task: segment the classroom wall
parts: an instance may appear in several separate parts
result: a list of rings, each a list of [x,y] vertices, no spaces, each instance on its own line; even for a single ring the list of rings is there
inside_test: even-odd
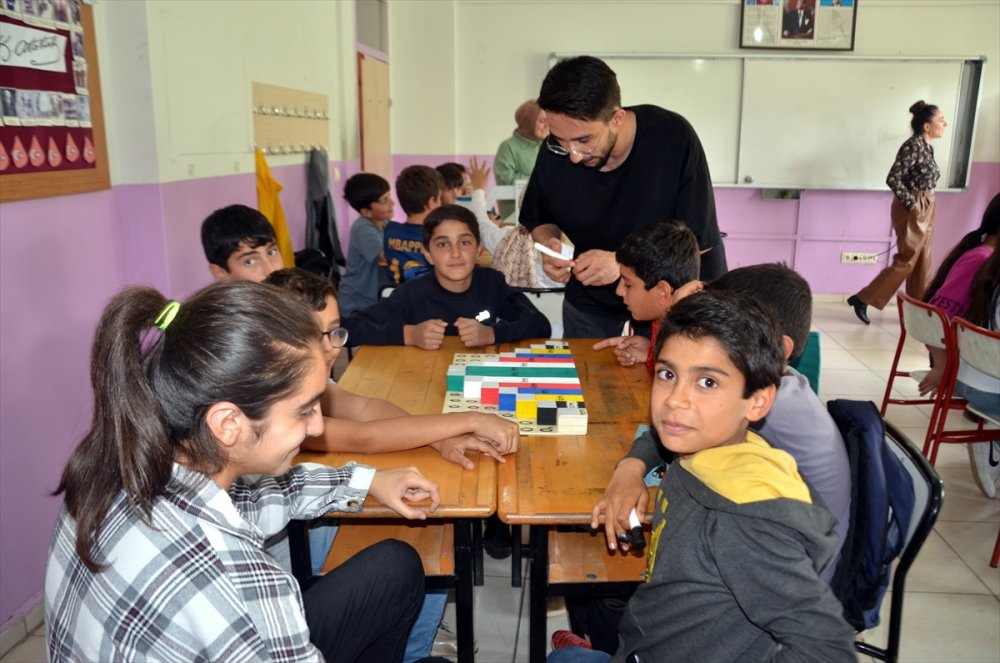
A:
[[[63,464],[90,420],[89,353],[94,327],[108,298],[129,283],[148,284],[180,297],[210,282],[199,241],[200,221],[213,209],[236,202],[256,206],[250,89],[251,80],[328,94],[331,104],[330,171],[342,179],[359,170],[353,2],[259,1],[243,6],[221,0],[193,3],[146,1],[96,3],[94,8],[112,184],[106,191],[0,205],[0,477],[0,630],[4,630],[40,599],[46,552],[60,501],[47,495],[56,487]],[[303,156],[268,157],[275,178],[285,186],[282,197],[295,249],[304,246],[306,172]],[[342,237],[353,215],[331,183]]]
[[[393,132],[395,166],[475,156],[491,158],[498,144],[513,131],[513,110],[525,99],[536,96],[552,52],[717,54],[730,55],[749,52],[738,48],[741,3],[733,0],[685,0],[597,2],[566,2],[559,0],[411,0],[390,5],[390,61],[393,128],[399,122],[428,131]],[[963,234],[977,225],[986,202],[1000,187],[1000,88],[1000,2],[993,0],[863,0],[859,9],[854,55],[865,56],[987,56],[969,191],[940,194],[934,254],[939,261]],[[800,201],[765,201],[757,190],[716,188],[716,198],[720,227],[729,234],[726,244],[730,267],[770,260],[783,260],[797,267],[817,293],[848,294],[866,284],[882,266],[840,264],[841,251],[885,252],[884,265],[892,245],[889,217],[890,192],[804,191]],[[454,70],[453,87],[441,95],[446,104],[454,99],[454,121],[448,122],[450,107],[440,117],[437,105],[427,102],[442,81],[428,82],[423,60],[407,56],[421,48],[432,51],[439,68]],[[643,103],[643,90],[622,90],[624,104]],[[836,90],[831,90],[830,113],[850,113],[852,109],[838,107]],[[900,122],[906,128],[911,100],[901,99]],[[409,27],[430,13],[449,20],[420,23],[420,31]]]

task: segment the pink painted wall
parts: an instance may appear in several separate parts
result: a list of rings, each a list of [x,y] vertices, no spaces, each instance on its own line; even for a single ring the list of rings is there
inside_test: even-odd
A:
[[[851,294],[867,284],[891,258],[892,237],[889,216],[891,192],[814,190],[804,191],[800,200],[764,200],[757,189],[718,187],[715,192],[720,229],[730,234],[725,243],[729,268],[764,262],[782,261],[799,271],[817,294]],[[1000,163],[974,162],[968,190],[955,193],[939,193],[933,255],[937,262],[943,259],[961,236],[978,226],[987,203],[1000,189]],[[453,158],[440,155],[396,155],[393,160],[394,173],[398,174],[405,167],[418,164],[436,166],[447,161],[469,162],[470,154]],[[844,265],[839,260],[843,251],[885,253],[877,265]],[[474,155],[492,163],[493,155]]]
[[[89,381],[89,353],[95,327],[107,299],[128,284],[149,284],[169,295],[183,295],[210,282],[200,244],[200,221],[215,208],[238,202],[256,207],[255,176],[251,173],[162,184],[117,186],[108,191],[3,204],[0,213],[0,489],[0,629],[33,605],[41,595],[46,554],[60,500],[47,495],[56,487],[64,462],[89,425],[92,399]],[[306,167],[282,166],[272,172],[285,187],[281,195],[295,249],[304,246]],[[342,199],[341,183],[333,183],[332,192],[342,241],[346,242],[348,225],[354,214]],[[345,176],[357,171],[357,162],[332,162]]]

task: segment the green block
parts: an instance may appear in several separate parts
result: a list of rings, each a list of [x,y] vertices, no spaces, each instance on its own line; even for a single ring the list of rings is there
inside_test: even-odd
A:
[[[447,375],[446,390],[451,391],[464,392],[464,375]]]
[[[524,367],[510,367],[512,368],[498,367],[466,366],[466,375],[489,376],[534,377],[540,378],[545,377],[579,377],[575,368]]]

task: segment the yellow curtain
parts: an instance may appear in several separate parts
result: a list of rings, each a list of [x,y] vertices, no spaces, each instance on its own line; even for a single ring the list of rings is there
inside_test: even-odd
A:
[[[294,253],[279,194],[283,187],[280,183],[273,178],[262,151],[259,148],[255,150],[258,209],[270,222],[274,228],[278,246],[286,268],[294,267]]]

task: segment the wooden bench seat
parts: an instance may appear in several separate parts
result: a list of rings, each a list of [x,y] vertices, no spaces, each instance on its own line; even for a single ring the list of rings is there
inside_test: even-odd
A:
[[[351,522],[341,521],[341,525],[322,570],[323,574],[338,566],[363,549],[384,540],[397,539],[410,544],[420,555],[426,576],[455,576],[454,553],[454,524],[437,521],[413,521],[381,519],[377,521]]]
[[[638,554],[633,552],[625,554],[619,551],[611,552],[607,548],[604,530],[593,533],[584,531],[550,531],[549,535],[549,585],[562,585],[602,583],[635,583],[644,582],[646,575],[646,561],[645,550]],[[553,593],[558,593],[558,588],[552,587]]]

